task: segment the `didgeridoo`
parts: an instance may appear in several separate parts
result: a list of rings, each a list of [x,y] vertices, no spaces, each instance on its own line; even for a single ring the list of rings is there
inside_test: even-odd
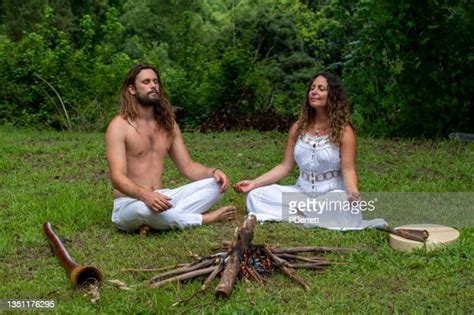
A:
[[[103,277],[100,271],[96,268],[92,266],[83,266],[76,263],[69,254],[65,248],[63,244],[59,238],[52,229],[50,222],[44,222],[44,232],[61,264],[65,269],[74,287],[85,287],[95,283],[100,283]]]

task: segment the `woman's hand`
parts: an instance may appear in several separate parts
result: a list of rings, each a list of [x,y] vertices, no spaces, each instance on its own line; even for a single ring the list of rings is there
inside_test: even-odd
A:
[[[239,193],[246,193],[252,190],[257,187],[256,186],[255,183],[251,180],[243,180],[234,185],[233,186],[234,190]]]
[[[349,192],[347,193],[349,202],[357,202],[361,201],[361,194],[357,191],[352,191],[354,192]]]

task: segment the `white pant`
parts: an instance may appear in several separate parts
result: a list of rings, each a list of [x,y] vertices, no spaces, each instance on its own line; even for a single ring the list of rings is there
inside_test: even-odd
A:
[[[349,230],[359,230],[372,227],[377,227],[387,225],[383,219],[363,220],[361,211],[356,207],[351,210],[344,210],[343,206],[347,200],[347,194],[342,190],[337,189],[315,197],[308,196],[297,186],[285,186],[274,184],[272,185],[260,187],[249,192],[247,196],[247,211],[255,214],[259,222],[272,221],[295,223],[299,223],[306,227],[321,227],[334,230],[346,231]],[[297,206],[297,201],[305,201],[302,205],[317,205],[320,211],[316,212],[310,212],[308,207],[301,209],[301,206]],[[323,211],[319,206],[326,206],[332,204],[341,207],[327,208]]]
[[[212,207],[221,197],[220,186],[213,178],[207,178],[173,189],[161,189],[156,191],[172,198],[171,200],[172,208],[163,212],[159,213],[152,210],[142,201],[128,197],[122,197],[114,199],[114,208],[112,214],[112,221],[120,229],[128,232],[136,230],[142,225],[146,224],[155,229],[161,230],[176,229],[181,229],[192,226],[198,226],[202,224],[202,214]]]

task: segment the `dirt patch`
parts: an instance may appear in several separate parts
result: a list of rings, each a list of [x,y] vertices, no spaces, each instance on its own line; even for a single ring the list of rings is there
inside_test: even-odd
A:
[[[94,182],[105,181],[109,181],[109,172],[105,170],[99,170],[95,172],[94,173],[92,176]]]
[[[73,183],[82,180],[88,180],[94,183],[103,182],[109,182],[109,173],[105,169],[95,170],[87,170],[83,169],[82,171],[74,171],[74,173],[70,172],[63,174],[58,174],[51,177],[54,182],[67,183]]]
[[[17,248],[15,255],[18,259],[19,258],[27,260],[33,260],[44,259],[49,257],[54,256],[54,253],[50,247],[49,244],[44,243],[44,245],[42,244],[36,244],[35,246],[31,246],[25,247],[25,245],[21,243],[18,243]]]
[[[421,167],[416,170],[417,174],[419,174],[420,175],[416,177],[419,177],[433,180],[438,179],[443,179],[446,177],[438,171],[425,167]]]
[[[365,168],[367,168],[367,172],[371,172],[375,173],[384,174],[391,172],[397,163],[393,161],[387,160],[382,160],[384,161],[372,162]]]
[[[52,162],[51,159],[51,154],[49,153],[28,153],[24,155],[23,160],[25,164],[27,164],[36,169],[47,168],[51,167]]]

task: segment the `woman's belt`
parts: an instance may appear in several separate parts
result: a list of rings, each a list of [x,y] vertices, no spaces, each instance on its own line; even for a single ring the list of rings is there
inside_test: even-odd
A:
[[[320,182],[334,178],[341,176],[341,171],[339,170],[332,170],[325,172],[321,173],[309,172],[301,171],[301,177],[305,180],[313,184],[316,182]]]

